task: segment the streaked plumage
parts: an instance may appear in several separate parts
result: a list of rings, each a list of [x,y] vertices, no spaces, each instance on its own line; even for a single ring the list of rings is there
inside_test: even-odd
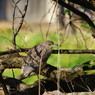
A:
[[[28,54],[27,55],[24,59],[25,64],[22,65],[22,70],[24,75],[27,76],[29,76],[32,72],[34,74],[40,65],[40,63],[42,68],[43,68],[47,61],[52,52],[52,50],[54,43],[51,41],[48,41],[44,42],[35,46],[29,50]]]

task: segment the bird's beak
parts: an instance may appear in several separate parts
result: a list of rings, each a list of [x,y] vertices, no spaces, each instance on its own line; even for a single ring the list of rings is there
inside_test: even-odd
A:
[[[53,47],[60,47],[62,45],[57,44],[53,44]]]

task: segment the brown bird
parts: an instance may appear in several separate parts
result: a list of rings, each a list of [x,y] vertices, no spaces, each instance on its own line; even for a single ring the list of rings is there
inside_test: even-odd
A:
[[[22,66],[22,71],[25,77],[26,76],[27,77],[31,75],[32,73],[32,75],[36,73],[34,72],[38,72],[37,71],[40,65],[42,69],[44,66],[45,66],[48,59],[51,54],[53,49],[52,50],[53,46],[57,46],[57,44],[55,44],[51,41],[46,41],[42,43],[35,46],[29,50],[28,55],[24,58],[24,62],[25,62]]]

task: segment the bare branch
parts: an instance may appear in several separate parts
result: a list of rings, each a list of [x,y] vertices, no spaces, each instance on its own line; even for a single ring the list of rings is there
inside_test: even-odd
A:
[[[92,92],[95,88],[95,85],[93,85],[92,80],[95,84],[95,81],[93,81],[95,77],[95,75],[85,75],[85,73],[82,73],[82,75],[79,74],[80,72],[79,73],[75,72],[70,72],[70,71],[67,67],[67,70],[63,68],[60,68],[61,73],[60,74],[61,78],[60,76],[60,91],[64,92],[68,92],[71,93],[71,91],[74,92],[80,92],[89,91],[89,89],[87,87],[88,85]],[[5,81],[10,90],[9,91],[9,92],[14,93],[14,91],[11,90],[14,89],[15,91],[15,94],[13,95],[18,95],[16,94],[23,95],[31,95],[32,92],[33,94],[34,95],[38,95],[38,81],[37,81],[32,85],[28,85],[24,83],[17,79],[11,78],[7,78],[3,81]],[[44,80],[43,78],[41,81],[41,95],[42,95],[44,91],[50,91],[57,90],[57,68],[50,65],[47,65],[41,73],[42,75],[46,76]],[[69,88],[70,86],[70,90]]]
[[[0,70],[1,74],[6,68],[21,68],[22,64],[24,64],[24,61],[22,56],[19,56],[16,52],[15,54],[11,54],[0,56],[0,61],[1,59],[0,66]]]
[[[93,1],[95,4],[95,1],[94,0],[67,0],[73,3],[75,3],[85,7],[94,11],[95,11],[95,7],[93,3],[90,2]]]
[[[20,0],[15,3],[15,4],[13,16],[13,27],[12,25],[13,33],[13,43],[15,50],[16,48],[16,37],[20,30],[23,24],[24,20],[27,10],[28,4],[28,0],[26,0],[26,4],[24,8],[24,12],[22,13],[18,7],[17,6],[17,5]],[[16,28],[16,32],[14,32],[14,24],[15,14],[16,6],[21,14],[21,20],[17,29]],[[14,2],[14,1],[13,0],[13,2]]]
[[[8,54],[11,54],[21,52],[26,52],[31,48],[24,48],[26,49],[21,48],[20,49],[10,50],[2,52],[0,52],[0,56]]]
[[[54,54],[58,54],[58,51],[60,51],[60,54],[95,54],[95,50],[65,50],[62,49],[58,50],[53,50],[52,54],[53,53]]]
[[[0,75],[0,82],[1,84],[5,95],[9,95],[9,93],[6,86],[5,82],[1,74]]]
[[[53,49],[52,54],[58,54],[58,51],[60,51],[60,54],[95,54],[95,50],[75,50],[71,49],[73,50],[60,49],[61,50],[54,50]],[[17,53],[22,52],[29,52],[27,51],[31,48],[24,48],[26,49],[22,48],[20,49],[10,50],[2,52],[0,52],[0,56],[4,55]]]
[[[62,0],[52,0],[58,3],[64,7],[70,10],[76,14],[82,17],[89,25],[93,31],[94,34],[95,32],[95,25],[94,24],[87,15],[82,12],[78,10],[72,6],[66,3]]]
[[[22,64],[24,64],[24,62],[23,57],[25,56],[21,56],[17,53],[20,52],[26,52],[30,49],[28,48],[26,49],[21,49],[13,50],[2,52],[0,54],[0,62],[1,60],[0,65],[0,73],[1,73],[7,68],[21,68]],[[59,51],[60,53],[61,54],[95,54],[95,50],[65,50],[59,49],[61,50],[53,50],[52,54],[58,54]],[[22,76],[21,79],[23,79]]]
[[[13,0],[11,1],[14,3],[14,7],[13,16],[12,28],[13,34],[13,41],[14,49],[16,46],[15,41],[14,38],[15,40],[14,34],[15,36],[15,27],[14,26],[15,22],[15,18],[17,5],[20,1],[21,0],[19,0],[16,2]]]

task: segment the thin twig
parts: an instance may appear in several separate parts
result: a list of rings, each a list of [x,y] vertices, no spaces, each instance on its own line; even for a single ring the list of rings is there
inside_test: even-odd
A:
[[[28,0],[26,0],[26,4],[24,8],[24,12],[22,14],[20,10],[19,11],[21,14],[21,18],[22,18],[17,29],[16,28],[16,32],[14,32],[14,22],[15,16],[15,12],[18,2],[15,3],[15,5],[13,17],[13,28],[12,26],[13,32],[13,43],[15,50],[16,48],[16,38],[23,24],[24,20],[27,10],[28,4]],[[19,0],[19,1],[20,1],[21,0]],[[19,8],[18,7],[18,9],[19,9]]]
[[[55,4],[54,9],[52,13],[52,15],[50,19],[49,26],[48,24],[48,29],[46,33],[46,41],[49,33],[49,31],[51,24],[52,18],[53,20],[54,13],[56,9],[57,4]]]

